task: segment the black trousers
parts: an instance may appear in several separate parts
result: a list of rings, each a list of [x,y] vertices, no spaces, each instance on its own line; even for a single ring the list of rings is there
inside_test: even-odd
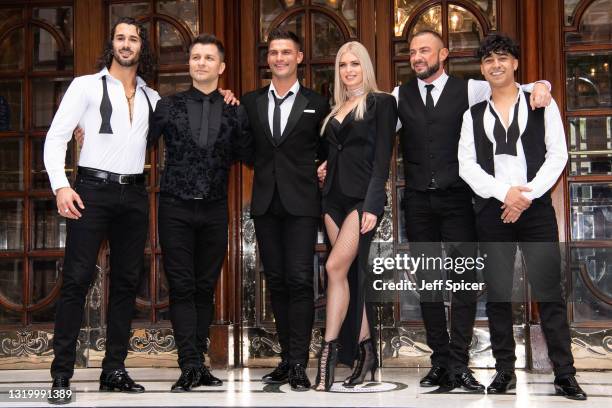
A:
[[[276,193],[266,214],[254,217],[256,236],[267,285],[270,292],[272,306],[281,349],[281,357],[292,365],[298,364],[307,365],[309,354],[309,350],[314,314],[314,296],[313,281],[315,268],[314,257],[319,217],[297,216],[292,215],[285,209],[277,192]]]
[[[555,375],[559,376],[576,374],[571,348],[571,341],[567,315],[566,302],[562,299],[561,284],[561,260],[558,242],[558,230],[554,209],[550,203],[534,200],[531,205],[520,217],[516,223],[504,224],[501,219],[501,202],[492,199],[477,216],[477,230],[482,255],[487,254],[484,273],[487,290],[487,303],[486,308],[489,324],[492,350],[496,361],[496,369],[513,371],[516,360],[511,298],[513,284],[514,262],[518,245],[522,251],[533,296],[538,302],[541,323]]]
[[[209,202],[202,200],[185,200],[162,193],[160,197],[158,223],[160,242],[163,253],[164,268],[169,287],[170,315],[178,351],[178,362],[181,369],[202,366],[203,356],[207,349],[209,327],[214,315],[214,293],[226,253],[228,241],[228,229],[227,200],[220,200]]]
[[[83,318],[85,298],[95,276],[97,254],[103,240],[108,237],[110,246],[110,283],[107,316],[106,351],[102,366],[103,372],[124,368],[136,296],[143,270],[144,249],[148,233],[148,196],[144,186],[107,183],[79,176],[75,188],[86,208],[81,210],[82,216],[79,220],[68,219],[65,255],[61,292],[57,303],[53,343],[54,357],[51,367],[51,375],[72,377],[76,354],[76,344]]]
[[[471,195],[471,191],[464,187],[446,190],[420,191],[406,189],[404,199],[406,230],[412,256],[439,257],[441,253],[440,242],[447,242],[445,249],[448,257],[475,257],[476,251],[475,245],[476,235]],[[447,320],[441,291],[420,291],[421,301],[420,306],[425,327],[427,344],[432,350],[431,360],[432,365],[445,367],[457,374],[467,370],[469,359],[469,347],[471,343],[476,312],[476,291],[455,292],[452,297],[452,307],[450,317],[450,338],[447,328]],[[444,278],[441,271],[427,270],[417,271],[418,285]],[[475,269],[459,274],[449,271],[449,278],[453,280],[476,281]]]

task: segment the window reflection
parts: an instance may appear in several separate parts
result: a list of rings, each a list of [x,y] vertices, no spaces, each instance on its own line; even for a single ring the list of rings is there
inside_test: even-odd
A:
[[[591,4],[582,16],[580,23],[578,32],[570,32],[566,34],[566,40],[568,44],[601,43],[612,42],[612,24],[609,23],[612,21],[612,3],[608,0],[598,0]]]
[[[33,244],[35,249],[56,249],[65,247],[66,231],[66,218],[62,217],[57,214],[57,209],[55,199],[41,199],[33,201]]]
[[[573,248],[571,252],[571,262],[573,297],[573,320],[577,322],[586,322],[596,320],[609,320],[612,313],[612,306],[604,300],[612,301],[612,248]]]
[[[0,140],[0,191],[16,191],[23,190],[24,186],[24,174],[23,170],[24,160],[24,142],[22,138],[4,138]]]
[[[7,79],[5,80],[0,80],[0,131],[23,131],[23,99],[22,80]]]
[[[571,219],[571,235],[573,240],[607,240],[612,239],[612,183],[575,183],[570,185]]]
[[[53,289],[59,284],[59,279],[63,269],[63,259],[36,259],[32,261],[32,273],[33,279],[32,286],[31,303],[36,304],[40,302],[52,293]],[[41,309],[31,313],[31,319],[32,323],[52,323],[55,318],[55,300]]]
[[[483,30],[475,16],[464,8],[450,4],[448,18],[449,34],[449,46],[451,50],[468,49],[475,49],[479,47],[480,40],[483,36]]]
[[[50,126],[53,116],[57,110],[62,99],[71,81],[69,78],[42,78],[33,80],[32,97],[33,95],[33,116],[32,125],[36,128],[46,128]]]
[[[24,66],[24,28],[19,28],[9,33],[0,44],[0,72],[5,71],[14,71],[23,70]]]
[[[19,251],[23,250],[23,199],[7,199],[5,200],[0,200],[0,251]]]
[[[612,77],[610,69],[610,65],[612,57],[612,53],[599,52],[597,53],[568,53],[567,58],[567,77],[566,81],[567,95],[567,104],[568,110],[572,110],[594,108],[612,108],[612,97],[611,93],[612,85]]]
[[[612,117],[570,117],[568,126],[570,143],[570,175],[576,175],[599,174],[607,174],[612,175]]]

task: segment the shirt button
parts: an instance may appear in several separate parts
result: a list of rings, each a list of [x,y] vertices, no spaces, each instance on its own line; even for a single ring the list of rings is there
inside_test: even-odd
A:
[[[430,153],[429,158],[433,159],[435,157],[433,156],[435,155],[431,154]]]
[[[338,144],[337,146],[337,150],[340,151],[344,148],[343,147],[342,144]]]

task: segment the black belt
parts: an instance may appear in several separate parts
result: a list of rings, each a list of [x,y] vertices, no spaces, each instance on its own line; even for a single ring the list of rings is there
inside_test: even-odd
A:
[[[101,170],[79,166],[77,172],[78,175],[89,178],[93,178],[110,182],[124,185],[135,184],[143,185],[145,181],[145,177],[143,173],[137,174],[119,174]]]

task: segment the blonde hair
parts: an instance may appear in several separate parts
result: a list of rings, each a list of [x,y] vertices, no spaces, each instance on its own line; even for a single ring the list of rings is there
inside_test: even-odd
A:
[[[334,105],[329,114],[325,119],[321,128],[321,136],[329,120],[336,115],[343,105],[349,98],[348,90],[341,79],[339,70],[340,60],[345,53],[350,52],[356,56],[360,63],[362,70],[362,74],[363,80],[362,85],[364,93],[359,98],[355,112],[355,118],[359,120],[363,119],[366,109],[366,100],[369,93],[374,92],[380,92],[377,86],[374,69],[371,59],[367,50],[362,44],[356,41],[350,41],[341,46],[337,54],[335,62],[334,97]]]

